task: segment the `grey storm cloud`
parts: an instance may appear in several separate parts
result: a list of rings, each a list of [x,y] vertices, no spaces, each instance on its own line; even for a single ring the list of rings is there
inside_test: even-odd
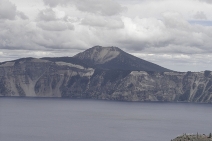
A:
[[[17,11],[17,16],[21,17],[20,18],[24,20],[29,19],[23,12]]]
[[[28,22],[29,21],[21,20],[16,21],[14,20],[7,20],[5,21],[0,23],[0,49],[17,50],[25,49],[29,50],[33,49],[37,49],[39,48],[33,41],[34,38],[36,38],[38,32],[39,32],[34,25]]]
[[[204,12],[203,11],[199,11],[193,16],[194,18],[195,19],[206,20],[207,18]]]
[[[17,11],[16,6],[13,4],[8,0],[0,0],[0,19],[5,19],[14,20],[16,17],[17,16],[21,18],[22,19],[28,19],[28,18],[23,12]]]
[[[9,1],[7,0],[0,0],[0,19],[10,19],[11,20],[15,19],[16,13],[16,6]]]

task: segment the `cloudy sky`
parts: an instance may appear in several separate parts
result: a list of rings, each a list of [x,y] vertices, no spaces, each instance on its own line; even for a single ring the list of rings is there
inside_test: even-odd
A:
[[[197,71],[212,70],[212,0],[0,0],[0,62],[25,57],[34,57],[38,58],[46,56],[58,57],[61,56],[72,56],[89,48],[96,45],[107,46],[116,46],[129,53],[141,58],[155,63],[170,69],[180,71]]]

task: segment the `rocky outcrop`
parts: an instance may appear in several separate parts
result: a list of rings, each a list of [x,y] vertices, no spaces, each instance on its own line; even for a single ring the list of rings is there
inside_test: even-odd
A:
[[[176,139],[170,140],[173,141],[212,141],[211,132],[209,135],[201,134],[200,134],[196,133],[198,134],[194,134],[188,135],[190,134],[184,134],[175,138]]]

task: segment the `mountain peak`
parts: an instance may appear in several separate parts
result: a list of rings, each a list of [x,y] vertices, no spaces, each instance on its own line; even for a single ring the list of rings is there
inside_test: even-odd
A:
[[[111,46],[105,47],[97,45],[98,46],[95,46],[91,48],[90,49],[95,49],[108,50],[114,51],[118,50],[122,50],[117,47],[113,46]],[[89,49],[88,49],[88,50],[89,50]]]
[[[112,47],[114,46],[109,47],[95,46],[85,51],[74,56],[74,57],[82,60],[87,59],[85,60],[90,60],[92,63],[97,64],[104,64],[104,63],[109,61],[115,58],[120,54],[121,51],[122,50],[117,47]]]
[[[95,46],[91,48],[84,51],[74,56],[74,58],[76,58],[95,68],[108,69],[130,70],[141,71],[148,71],[163,72],[167,72],[171,71],[171,70],[164,68],[158,65],[139,58],[127,53],[123,51],[117,47],[112,47],[114,46],[109,47]]]

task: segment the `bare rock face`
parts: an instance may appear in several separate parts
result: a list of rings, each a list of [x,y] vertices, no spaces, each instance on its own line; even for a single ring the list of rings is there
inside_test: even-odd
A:
[[[105,69],[93,67],[76,59],[65,57],[67,58],[45,58],[41,59],[25,58],[13,61],[1,63],[0,66],[0,96],[20,96],[43,97],[58,97],[81,98],[86,98],[130,101],[172,101],[195,102],[212,102],[212,74],[210,71],[200,72],[177,72],[169,71],[167,72],[147,71],[123,69]],[[111,49],[117,51],[117,48]],[[106,57],[107,59],[112,57]]]

